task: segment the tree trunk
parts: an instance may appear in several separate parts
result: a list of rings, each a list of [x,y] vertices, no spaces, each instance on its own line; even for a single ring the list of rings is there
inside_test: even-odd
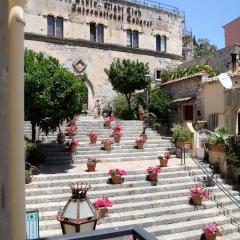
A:
[[[126,97],[128,105],[129,110],[131,110],[131,95],[127,95],[126,93]]]
[[[36,141],[36,123],[32,123],[32,142],[35,143]]]

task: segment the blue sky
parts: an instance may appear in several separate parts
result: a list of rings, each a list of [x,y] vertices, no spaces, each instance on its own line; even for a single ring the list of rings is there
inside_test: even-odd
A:
[[[197,38],[208,38],[212,44],[215,44],[219,48],[224,48],[224,31],[222,27],[227,23],[240,16],[240,0],[160,0],[159,2],[177,7],[181,10],[185,12],[186,18],[186,22],[187,26],[192,28],[193,35]],[[153,1],[159,1],[155,0]]]

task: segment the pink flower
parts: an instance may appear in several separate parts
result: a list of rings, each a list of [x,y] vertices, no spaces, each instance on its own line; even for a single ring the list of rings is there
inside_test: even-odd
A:
[[[90,137],[98,137],[99,135],[99,133],[92,131],[91,131],[87,133],[87,136]]]
[[[71,145],[78,145],[79,143],[77,140],[73,139],[72,138]]]
[[[107,117],[107,119],[105,121],[109,123],[113,122],[114,121],[114,117],[110,116],[112,117]]]
[[[205,187],[200,187],[199,184],[196,184],[194,188],[190,188],[190,196],[193,197],[198,196],[206,198],[209,198],[209,194],[210,195],[208,191],[207,192]]]
[[[170,152],[166,152],[164,155],[165,160],[166,159],[170,159],[171,155]]]
[[[147,172],[150,173],[159,174],[160,173],[160,169],[156,167],[150,166],[149,168],[148,166]]]
[[[140,143],[144,143],[145,142],[143,138],[144,137],[140,137],[138,138],[137,138],[135,142],[136,144]]]
[[[119,131],[113,131],[111,135],[109,136],[112,137],[117,136],[122,137],[124,135]]]
[[[207,225],[205,225],[202,229],[203,232],[216,233],[218,237],[219,236],[223,236],[223,229],[224,231],[223,227],[218,224],[219,223],[214,222],[214,223]]]
[[[127,174],[125,170],[120,169],[116,168],[117,169],[111,169],[109,170],[109,174],[112,176],[117,176],[118,175],[123,176]]]
[[[109,197],[102,197],[102,198],[95,201],[94,204],[95,208],[104,207],[112,207],[112,202],[107,198]]]
[[[110,139],[103,139],[101,143],[104,144],[113,144],[114,142]]]
[[[114,132],[119,132],[123,129],[122,128],[120,125],[116,125],[116,126],[112,128]]]

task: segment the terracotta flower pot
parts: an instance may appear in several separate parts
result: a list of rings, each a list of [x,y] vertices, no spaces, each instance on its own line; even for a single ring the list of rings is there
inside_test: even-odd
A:
[[[64,144],[66,138],[65,134],[58,134],[57,136],[57,140],[58,144]]]
[[[87,166],[88,172],[95,172],[96,164],[88,164],[87,162]]]
[[[198,195],[196,195],[192,197],[193,204],[197,206],[202,205],[202,201],[203,197]]]
[[[153,173],[149,173],[149,175],[148,176],[150,181],[157,181],[158,175],[159,174]]]
[[[71,144],[69,147],[69,151],[73,153],[74,152],[76,152],[77,145]]]
[[[139,119],[140,121],[144,121],[144,114],[139,114]]]
[[[121,138],[121,136],[117,135],[115,136],[114,137],[114,142],[119,143]]]
[[[145,144],[145,142],[146,142],[148,138],[147,134],[140,134],[140,137],[142,137]]]
[[[176,143],[176,147],[179,148],[185,147],[187,149],[191,149],[191,142],[187,141],[183,142],[177,141]]]
[[[204,233],[206,240],[215,240],[217,236],[217,234],[216,233],[204,232]]]
[[[112,148],[111,143],[104,143],[104,148],[106,151],[110,151]]]
[[[144,143],[142,142],[138,143],[137,144],[137,148],[139,149],[143,149],[144,147]]]
[[[97,136],[91,136],[90,139],[91,144],[96,144],[97,140]]]
[[[117,176],[113,176],[111,177],[112,183],[113,184],[120,184],[121,182],[121,176],[119,175],[115,175]]]
[[[208,144],[207,147],[209,151],[218,152],[223,152],[224,150],[224,149],[223,145],[219,144]]]
[[[168,165],[168,159],[161,159],[160,162],[160,166],[163,167],[167,167]]]
[[[32,181],[32,176],[28,176],[27,178],[25,175],[25,184],[30,184]]]
[[[108,208],[106,207],[100,207],[98,208],[97,209],[97,218],[102,218],[106,217],[106,216],[108,212]]]

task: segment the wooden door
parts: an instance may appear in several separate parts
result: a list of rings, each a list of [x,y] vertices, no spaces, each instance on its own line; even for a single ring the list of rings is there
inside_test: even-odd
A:
[[[193,105],[186,105],[188,106],[184,106],[184,117],[185,119],[183,120],[188,121],[193,121],[194,120],[193,109]]]

